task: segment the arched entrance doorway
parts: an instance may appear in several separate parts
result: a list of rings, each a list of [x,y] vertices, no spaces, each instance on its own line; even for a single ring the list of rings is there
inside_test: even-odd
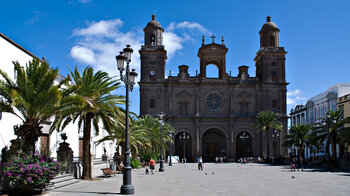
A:
[[[252,157],[252,139],[251,135],[247,132],[245,131],[243,131],[239,133],[236,138],[236,157],[237,159],[245,157]]]
[[[214,162],[216,156],[226,156],[226,140],[225,136],[222,132],[221,130],[215,128],[207,130],[203,135],[202,138],[202,152],[203,160],[206,162]]]
[[[192,155],[192,139],[191,135],[184,131],[179,133],[175,136],[175,155],[179,156],[179,161],[182,161],[185,156],[187,162],[193,162]]]

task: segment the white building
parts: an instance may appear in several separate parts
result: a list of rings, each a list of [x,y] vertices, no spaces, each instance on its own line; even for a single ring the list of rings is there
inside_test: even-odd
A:
[[[35,59],[40,59],[10,39],[4,34],[0,33],[0,69],[8,74],[11,79],[15,79],[14,67],[12,62],[17,61],[23,66],[25,66],[27,62],[35,58]],[[15,138],[13,126],[18,125],[22,123],[20,119],[12,114],[6,113],[2,113],[0,116],[0,150],[6,145],[10,146],[10,141]],[[94,132],[92,129],[91,147],[91,151],[94,158],[100,158],[104,152],[103,147],[105,147],[109,157],[112,157],[115,151],[115,142],[105,142],[97,146],[96,141],[100,139],[107,134],[101,127],[99,135],[94,134]],[[79,136],[77,124],[69,124],[63,132],[66,132],[68,138],[66,142],[69,143],[73,151],[73,156],[76,157],[82,156],[81,145],[83,141],[78,138],[82,138],[82,130]],[[50,135],[50,149],[52,157],[56,157],[56,151],[58,150],[59,144],[62,142],[60,134],[55,131]],[[49,125],[42,125],[45,127],[42,129],[43,135],[48,134]],[[37,144],[37,148],[41,145],[40,142],[44,140],[42,136]]]
[[[298,105],[294,108],[291,109],[290,114],[291,122],[291,126],[301,124],[308,124],[312,125],[315,123],[320,122],[327,112],[330,110],[337,111],[337,98],[341,97],[350,93],[350,83],[340,83],[332,86],[328,88],[328,90],[321,93],[307,100],[306,105]],[[326,147],[324,144],[321,149],[321,153],[326,153]],[[310,153],[309,150],[305,150],[308,157]]]

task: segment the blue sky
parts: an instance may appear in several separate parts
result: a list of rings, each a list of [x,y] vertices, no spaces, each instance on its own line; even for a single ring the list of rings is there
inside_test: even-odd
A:
[[[232,75],[238,75],[238,66],[245,65],[250,66],[249,71],[250,76],[255,76],[255,64],[253,60],[259,48],[259,30],[266,21],[266,16],[270,15],[280,30],[280,44],[288,53],[286,57],[286,78],[288,83],[288,96],[289,108],[297,104],[304,103],[306,99],[324,91],[329,87],[337,83],[350,83],[349,68],[350,25],[349,1],[304,0],[282,1],[257,1],[249,0],[245,1],[221,0],[213,1],[201,0],[185,1],[163,0],[159,1],[67,0],[47,0],[23,1],[2,1],[0,9],[0,31],[38,57],[46,57],[53,67],[59,67],[63,76],[68,74],[68,66],[72,68],[76,65],[81,69],[87,65],[106,71],[112,75],[119,75],[115,67],[115,56],[127,44],[131,44],[134,50],[132,66],[139,70],[140,64],[138,51],[143,43],[143,29],[150,20],[152,13],[156,11],[157,19],[165,30],[164,39],[168,53],[166,68],[167,73],[171,70],[173,75],[177,74],[179,65],[185,64],[189,66],[190,75],[194,75],[199,68],[199,60],[196,55],[201,43],[202,34],[206,37],[206,42],[211,42],[209,36],[214,33],[217,37],[215,42],[220,42],[221,36],[225,36],[225,45],[229,49],[226,59],[227,72],[232,71]],[[131,110],[139,114],[139,89],[135,88],[131,95],[132,101]],[[124,94],[122,87],[117,93]]]

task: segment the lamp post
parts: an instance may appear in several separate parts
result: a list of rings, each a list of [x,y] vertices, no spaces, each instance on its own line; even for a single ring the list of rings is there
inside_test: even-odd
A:
[[[119,52],[121,53],[116,57],[118,70],[120,71],[120,75],[121,81],[123,81],[125,85],[126,91],[126,113],[125,124],[126,128],[125,133],[125,149],[124,156],[123,179],[123,184],[120,189],[121,190],[121,194],[134,194],[134,188],[131,183],[131,175],[132,169],[130,163],[130,157],[129,134],[129,87],[131,92],[132,90],[136,80],[137,74],[133,68],[131,72],[130,71],[129,63],[131,62],[131,54],[133,53],[133,49],[128,44],[127,47],[123,49],[123,52]],[[124,67],[124,62],[126,62],[126,70]],[[125,69],[125,76],[123,72]]]
[[[169,155],[170,157],[169,162],[169,166],[172,166],[172,151],[171,147],[173,147],[171,145],[173,133],[170,129],[169,135],[170,139],[169,146]]]
[[[245,140],[249,138],[249,135],[246,135],[246,132],[243,132],[242,135],[241,134],[239,138],[244,141]]]
[[[178,137],[180,138],[178,139],[183,140],[184,145],[183,143],[184,149],[183,147],[184,155],[184,163],[186,163],[185,148],[185,143],[186,139],[189,139],[189,135],[186,135],[186,132],[182,132],[184,133]]]
[[[159,119],[160,127],[160,146],[161,144],[160,149],[160,165],[159,172],[164,172],[164,166],[163,162],[164,164],[163,151],[163,134],[162,130],[163,120],[164,115],[161,111],[158,115]]]
[[[275,161],[277,161],[276,157],[277,145],[277,139],[279,136],[279,131],[277,130],[273,130],[272,136],[274,148],[275,153],[274,151],[274,161],[275,165],[277,162]]]

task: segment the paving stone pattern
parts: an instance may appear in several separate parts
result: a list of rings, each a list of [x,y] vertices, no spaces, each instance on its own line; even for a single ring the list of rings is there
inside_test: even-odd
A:
[[[288,166],[274,166],[262,164],[250,163],[243,165],[236,163],[219,164],[207,163],[203,171],[198,171],[195,163],[187,163],[185,164],[175,164],[172,166],[165,165],[165,172],[162,173],[158,172],[159,166],[157,167],[154,175],[146,175],[144,169],[133,170],[132,183],[135,189],[135,195],[142,196],[189,196],[218,195],[253,196],[258,195],[275,196],[284,196],[315,195],[320,196],[324,195],[341,196],[349,195],[350,191],[350,173],[342,172],[327,172],[310,169],[306,169],[302,171],[291,172]],[[118,195],[120,191],[120,187],[122,183],[122,174],[107,178],[97,177],[97,180],[91,181],[85,181],[65,187],[54,190],[46,194],[47,196],[80,195]],[[97,168],[94,171],[95,176],[100,175]]]

